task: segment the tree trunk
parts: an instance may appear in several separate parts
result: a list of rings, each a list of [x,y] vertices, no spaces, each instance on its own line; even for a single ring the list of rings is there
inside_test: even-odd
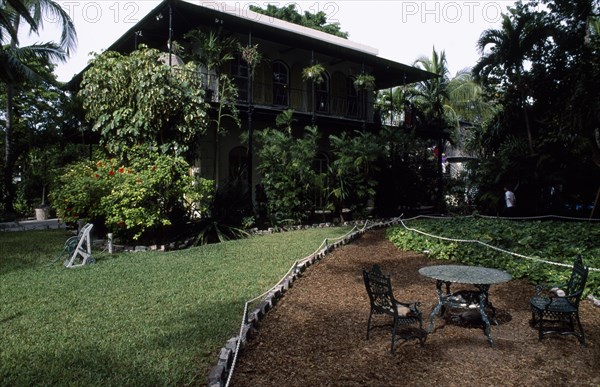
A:
[[[15,188],[13,184],[14,164],[13,138],[14,120],[14,101],[15,87],[13,83],[14,79],[6,84],[7,90],[7,109],[6,118],[5,141],[4,177],[3,181],[5,189],[4,206],[5,214],[11,216],[14,214],[14,210]],[[15,31],[19,32],[20,19],[20,15],[17,14],[13,22],[13,27]],[[17,40],[11,37],[10,46],[13,49],[17,47]]]
[[[215,193],[219,188],[220,170],[219,166],[220,156],[220,149],[219,138],[220,134],[219,129],[219,124],[215,129],[214,153],[214,158],[213,175],[215,182],[214,184],[215,188]]]
[[[13,112],[14,90],[14,85],[10,84],[7,84],[7,110],[5,136],[5,152],[4,185],[5,189],[4,210],[7,215],[11,215],[14,214],[14,205],[15,191],[13,183],[14,165],[14,159],[12,143],[13,143],[13,125],[14,117]]]

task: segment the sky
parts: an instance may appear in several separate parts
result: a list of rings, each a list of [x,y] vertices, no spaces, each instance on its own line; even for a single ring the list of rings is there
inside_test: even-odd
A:
[[[394,1],[363,0],[319,1],[295,1],[297,11],[324,12],[329,22],[339,22],[342,30],[348,32],[350,40],[377,48],[380,56],[410,65],[420,57],[431,57],[432,49],[445,51],[451,76],[461,69],[474,66],[480,56],[476,47],[476,41],[485,29],[500,27],[501,13],[515,2],[511,0],[477,1],[468,0],[460,1],[444,0]],[[155,0],[55,0],[72,17],[78,36],[78,47],[66,63],[58,65],[56,72],[60,81],[68,81],[87,65],[91,52],[100,52],[105,49],[139,21],[161,1]],[[192,3],[244,14],[251,4],[265,8],[268,3],[280,6],[288,5],[291,1],[221,1],[187,0]],[[23,35],[20,39],[21,45],[58,39],[54,21],[47,15],[44,19],[44,28],[39,36],[32,37]]]

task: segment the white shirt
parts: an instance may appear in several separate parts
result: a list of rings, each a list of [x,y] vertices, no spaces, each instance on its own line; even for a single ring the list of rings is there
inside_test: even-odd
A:
[[[516,198],[513,192],[512,192],[508,190],[505,193],[505,197],[506,207],[509,208],[515,206]]]

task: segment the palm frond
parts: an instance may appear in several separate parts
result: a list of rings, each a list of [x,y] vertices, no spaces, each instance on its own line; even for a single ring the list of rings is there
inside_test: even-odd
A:
[[[31,59],[35,59],[42,62],[49,62],[55,60],[64,58],[64,53],[55,43],[45,43],[22,47],[5,47],[0,50],[0,64],[2,64],[0,71],[0,79],[6,83],[14,83],[22,81],[54,81],[42,77],[26,64]]]

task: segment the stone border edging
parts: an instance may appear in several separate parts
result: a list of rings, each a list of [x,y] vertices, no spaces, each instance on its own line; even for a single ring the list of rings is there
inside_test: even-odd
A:
[[[240,330],[240,335],[231,338],[226,342],[225,346],[220,349],[216,365],[210,371],[208,377],[208,383],[209,387],[219,387],[228,386],[230,377],[233,373],[237,356],[244,348],[246,344],[257,332],[257,325],[293,285],[293,283],[307,268],[321,260],[328,254],[339,247],[352,242],[360,237],[366,231],[375,228],[387,227],[399,223],[398,217],[387,221],[379,221],[367,227],[365,222],[365,227],[351,233],[331,244],[327,243],[327,239],[325,239],[325,247],[297,262],[293,268],[292,272],[271,289],[266,296],[255,308],[245,316],[243,324]]]

